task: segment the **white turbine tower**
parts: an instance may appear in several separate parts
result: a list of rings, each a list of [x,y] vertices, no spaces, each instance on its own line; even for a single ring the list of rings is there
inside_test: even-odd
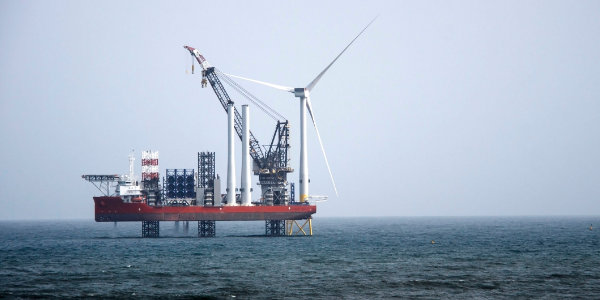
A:
[[[306,128],[306,108],[310,114],[326,164],[336,196],[338,193],[335,183],[322,141],[318,129],[310,100],[310,93],[314,88],[320,79],[337,60],[352,44],[377,18],[373,18],[360,32],[335,58],[326,68],[322,71],[304,88],[294,88],[265,82],[234,75],[226,74],[225,75],[257,83],[288,92],[294,93],[294,96],[300,98],[300,129],[301,133],[300,162],[300,172],[299,176],[300,190],[299,202],[304,202],[308,196],[308,174]]]

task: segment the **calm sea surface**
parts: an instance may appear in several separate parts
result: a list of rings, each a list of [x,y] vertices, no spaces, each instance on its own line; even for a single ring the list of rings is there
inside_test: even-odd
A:
[[[264,237],[264,222],[217,222],[217,238],[196,239],[196,223],[190,222],[190,230],[186,234],[181,225],[178,231],[173,222],[161,222],[161,239],[141,238],[141,223],[96,223],[92,221],[0,222],[0,298],[93,298],[216,298],[231,299],[368,298],[569,298],[600,299],[600,217],[520,217],[352,218],[317,218],[313,222],[315,235],[311,237]],[[597,224],[596,228],[589,230],[590,224]]]

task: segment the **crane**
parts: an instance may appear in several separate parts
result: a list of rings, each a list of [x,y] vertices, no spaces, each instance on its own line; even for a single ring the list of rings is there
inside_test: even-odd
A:
[[[287,174],[294,171],[289,165],[288,150],[290,148],[289,139],[289,120],[277,120],[274,133],[270,145],[263,150],[251,130],[249,138],[250,154],[253,160],[253,170],[254,174],[259,176],[259,184],[261,188],[263,202],[267,205],[285,205],[289,200]],[[226,113],[228,103],[233,102],[224,87],[219,77],[222,73],[210,65],[206,59],[200,54],[198,50],[189,46],[184,46],[185,49],[189,51],[192,57],[198,62],[202,69],[202,79],[201,83],[203,88],[207,86],[207,81],[210,85]],[[251,101],[259,105],[260,108],[275,119],[274,114],[284,118],[276,112],[270,113],[265,109],[266,105],[230,79],[226,76],[222,76],[223,80]],[[242,141],[242,118],[238,111],[234,106],[234,127],[238,136]],[[192,64],[192,74],[194,67]]]

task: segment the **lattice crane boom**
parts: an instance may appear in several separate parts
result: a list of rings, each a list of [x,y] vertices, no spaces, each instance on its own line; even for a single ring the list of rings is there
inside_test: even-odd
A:
[[[203,88],[206,84],[205,80],[207,79],[225,111],[227,111],[227,105],[229,102],[233,102],[224,87],[217,75],[215,70],[197,50],[188,46],[184,46],[197,61],[202,68],[203,76]],[[264,165],[264,154],[257,139],[256,139],[251,131],[249,139],[250,143],[250,154],[256,164],[262,169]],[[242,119],[240,114],[234,106],[234,127],[238,136],[242,141]]]

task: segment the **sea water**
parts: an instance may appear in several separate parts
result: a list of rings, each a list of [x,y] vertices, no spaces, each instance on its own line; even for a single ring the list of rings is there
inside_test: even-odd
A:
[[[340,298],[351,299],[392,298],[557,298],[574,297],[587,299],[600,298],[600,217],[398,217],[376,218],[322,218],[317,216],[313,221],[314,235],[310,237],[264,237],[264,222],[216,222],[216,238],[197,238],[197,222],[190,222],[190,230],[185,233],[183,223],[176,227],[174,222],[161,222],[160,238],[141,238],[141,223],[98,223],[90,221],[0,221],[0,298],[108,298],[166,298],[267,299]],[[597,229],[590,230],[590,224],[598,224]]]

